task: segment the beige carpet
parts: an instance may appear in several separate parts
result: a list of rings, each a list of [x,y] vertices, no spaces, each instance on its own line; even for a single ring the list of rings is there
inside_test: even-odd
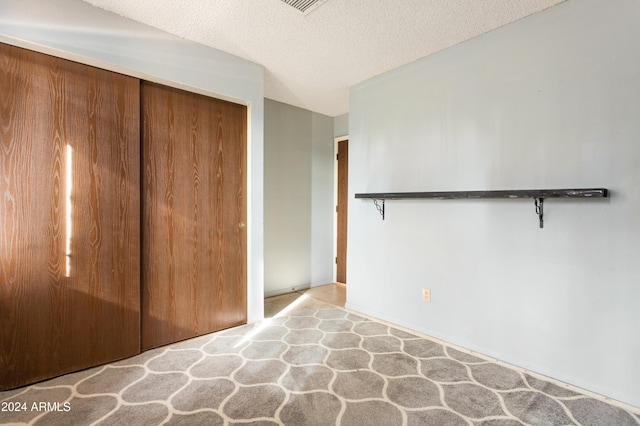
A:
[[[633,413],[532,376],[366,318],[308,297],[301,297],[290,311],[260,323],[236,328],[150,351],[126,360],[58,378],[32,386],[0,394],[0,424],[81,425],[236,425],[240,424],[263,425],[475,425],[498,426],[535,425],[592,425],[613,426],[640,425],[639,413]]]

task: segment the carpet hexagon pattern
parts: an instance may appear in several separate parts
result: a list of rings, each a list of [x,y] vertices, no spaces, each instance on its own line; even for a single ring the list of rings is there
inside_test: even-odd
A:
[[[21,407],[25,410],[0,413],[0,424],[75,425],[154,425],[158,424],[177,425],[364,425],[510,426],[515,425],[640,425],[639,413],[634,413],[528,374],[330,305],[308,298],[288,313],[259,323],[235,328],[149,351],[135,357],[0,394],[0,399],[6,406]],[[49,403],[47,409],[39,410],[41,401]]]

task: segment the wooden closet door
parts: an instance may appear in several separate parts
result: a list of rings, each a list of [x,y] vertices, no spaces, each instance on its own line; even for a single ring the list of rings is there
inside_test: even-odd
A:
[[[0,391],[139,353],[139,297],[140,286],[139,81],[135,79],[0,43]]]
[[[246,107],[164,86],[142,82],[143,165],[142,348],[146,349],[246,323]]]

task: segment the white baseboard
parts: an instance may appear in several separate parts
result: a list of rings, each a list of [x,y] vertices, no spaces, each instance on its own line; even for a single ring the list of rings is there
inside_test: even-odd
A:
[[[309,284],[306,284],[298,286],[292,287],[269,291],[264,293],[264,298],[267,298],[276,296],[280,295],[297,291],[309,289],[312,286]]]

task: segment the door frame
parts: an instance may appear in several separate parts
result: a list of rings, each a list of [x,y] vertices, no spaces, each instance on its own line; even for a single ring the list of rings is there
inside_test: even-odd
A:
[[[337,283],[337,265],[335,260],[337,257],[337,252],[338,224],[336,207],[338,203],[338,158],[337,160],[339,142],[349,140],[349,135],[342,135],[344,136],[334,137],[334,152],[333,156],[334,172],[333,197],[333,260],[333,281]]]

